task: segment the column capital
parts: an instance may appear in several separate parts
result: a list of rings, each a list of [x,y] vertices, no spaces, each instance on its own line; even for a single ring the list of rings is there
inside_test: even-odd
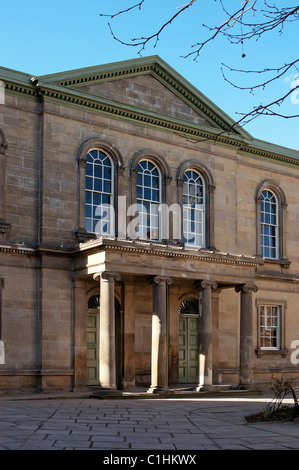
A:
[[[241,284],[243,285],[238,285],[235,287],[235,291],[238,293],[248,293],[250,294],[255,293],[258,291],[258,287],[254,284]]]
[[[171,278],[157,275],[157,276],[152,277],[148,279],[148,284],[153,285],[170,285],[172,284],[172,280]]]
[[[194,287],[200,289],[200,290],[211,289],[209,290],[215,289],[217,288],[217,284],[215,281],[209,280],[202,280],[200,281],[195,281],[194,283]]]
[[[93,277],[94,280],[99,281],[102,279],[107,280],[110,282],[115,281],[120,281],[121,279],[121,275],[118,273],[114,273],[105,271],[103,272],[94,274]]]

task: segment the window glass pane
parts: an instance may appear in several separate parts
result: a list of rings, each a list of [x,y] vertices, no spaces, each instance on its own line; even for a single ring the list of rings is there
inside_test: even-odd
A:
[[[153,189],[152,192],[152,200],[156,202],[160,201],[159,200],[159,191],[157,189]]]
[[[111,203],[111,196],[107,194],[103,194],[102,197],[102,205],[107,206],[109,206]]]
[[[143,183],[145,187],[150,188],[151,188],[152,179],[151,178],[149,175],[144,175],[144,180],[143,178],[144,183]]]
[[[102,192],[103,184],[103,180],[98,178],[94,178],[93,180],[94,188],[93,188],[95,191]]]
[[[85,210],[85,215],[88,219],[89,218],[91,217],[92,208],[91,210],[92,206],[87,204],[86,203]]]
[[[101,204],[101,194],[96,192],[94,192],[93,195],[93,203],[94,205],[98,205]]]
[[[93,165],[89,163],[86,163],[86,175],[91,176],[93,175]]]
[[[107,193],[111,193],[111,182],[109,181],[104,181],[104,192]]]
[[[143,193],[143,199],[147,200],[148,201],[152,200],[151,199],[151,189],[149,188],[144,188]]]
[[[87,218],[85,220],[85,227],[88,232],[92,232],[92,220]]]
[[[105,179],[110,181],[111,179],[111,167],[109,166],[105,166],[104,169],[104,177]]]
[[[141,186],[137,186],[137,199],[141,199],[142,197],[143,191],[142,193],[142,188]]]
[[[88,191],[86,191],[86,204],[90,204],[92,201],[92,192]]]
[[[90,177],[86,177],[86,189],[88,190],[92,190],[93,188],[93,179]]]

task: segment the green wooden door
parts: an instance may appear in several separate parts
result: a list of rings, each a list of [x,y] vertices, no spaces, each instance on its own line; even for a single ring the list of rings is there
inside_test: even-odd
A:
[[[198,383],[198,316],[188,315],[180,315],[179,324],[179,383]]]
[[[87,385],[99,385],[99,318],[98,309],[89,309],[87,313]]]

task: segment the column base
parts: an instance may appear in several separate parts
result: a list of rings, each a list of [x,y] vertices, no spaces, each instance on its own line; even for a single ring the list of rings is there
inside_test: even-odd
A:
[[[212,391],[216,389],[216,387],[214,385],[210,384],[208,385],[199,385],[194,388],[194,390],[199,392]]]
[[[150,386],[150,387],[147,391],[147,393],[152,394],[161,393],[165,393],[169,390],[166,388],[165,388],[154,386]]]
[[[251,390],[257,387],[251,382],[249,383],[240,382],[237,387],[238,390]]]

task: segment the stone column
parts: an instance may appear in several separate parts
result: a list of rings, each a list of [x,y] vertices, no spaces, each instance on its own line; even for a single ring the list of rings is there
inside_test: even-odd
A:
[[[167,389],[168,385],[167,366],[167,286],[171,284],[171,279],[157,276],[149,282],[151,282],[153,286],[153,302],[152,325],[152,348],[151,355],[152,359],[151,364],[151,385],[148,391],[150,393],[155,393],[158,391]]]
[[[103,388],[116,389],[116,355],[115,332],[115,281],[120,281],[121,277],[119,274],[103,272],[99,275],[98,273],[93,277],[100,280],[100,320],[99,351],[99,383]]]
[[[236,292],[241,294],[240,321],[240,385],[247,385],[252,383],[253,379],[253,322],[252,299],[252,294],[257,292],[258,290],[257,286],[246,284],[235,287]]]
[[[199,344],[198,347],[199,355],[199,381],[197,389],[199,390],[204,387],[208,387],[212,385],[213,376],[212,374],[213,366],[212,357],[213,339],[212,306],[212,289],[217,289],[217,283],[213,281],[205,280],[197,284],[202,294],[202,305],[201,314],[199,318],[199,331],[198,340]]]
[[[180,304],[179,294],[180,288],[177,286],[172,286],[169,290],[169,297],[168,301],[169,305],[169,319],[168,342],[169,346],[168,349],[169,353],[168,374],[169,384],[179,384],[179,322],[180,318],[178,313]]]
[[[130,387],[135,386],[135,284],[131,283],[125,283],[124,286],[124,387]]]
[[[74,389],[77,390],[86,387],[87,379],[86,373],[87,349],[87,341],[86,336],[87,332],[86,325],[86,312],[87,308],[86,301],[86,282],[82,279],[73,279],[74,297]]]
[[[220,293],[220,289],[216,289],[212,294],[212,324],[213,336],[212,340],[213,346],[213,355],[212,359],[213,363],[213,368],[212,366],[213,372],[212,382],[215,386],[215,384],[219,384],[219,307]]]

